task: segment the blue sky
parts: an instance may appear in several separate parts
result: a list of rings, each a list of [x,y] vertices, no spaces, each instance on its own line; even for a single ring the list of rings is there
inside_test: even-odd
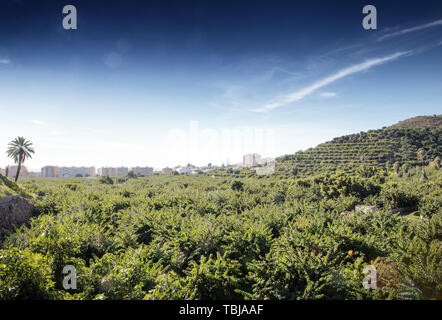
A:
[[[15,0],[0,2],[0,149],[16,136],[24,136],[34,142],[37,152],[27,165],[33,170],[45,165],[142,166],[149,165],[157,168],[190,162],[198,165],[240,162],[244,153],[256,152],[273,157],[311,147],[340,135],[379,128],[416,115],[440,114],[442,97],[442,2],[434,1],[225,1],[36,1]],[[62,7],[67,4],[75,5],[78,12],[78,30],[62,29]],[[375,5],[378,12],[378,30],[362,29],[362,8],[367,4]],[[0,152],[0,167],[11,163],[4,152]]]

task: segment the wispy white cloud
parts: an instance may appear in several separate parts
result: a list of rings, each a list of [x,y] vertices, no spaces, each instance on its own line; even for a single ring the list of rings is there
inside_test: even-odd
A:
[[[387,33],[391,33],[396,31],[400,29],[400,26],[397,26],[389,27],[388,26],[383,28],[383,32]]]
[[[65,134],[65,132],[60,130],[53,130],[48,133],[52,136],[60,136]]]
[[[43,126],[48,126],[48,123],[47,123],[43,121],[37,120],[33,119],[35,120],[30,120],[30,122],[36,125]]]
[[[10,64],[11,62],[11,60],[7,58],[0,58],[0,64]]]
[[[108,67],[112,69],[115,69],[119,67],[122,63],[122,55],[116,52],[112,52],[108,54],[103,58],[103,60],[104,64]]]
[[[296,72],[290,71],[280,66],[275,66],[271,68],[266,72],[271,79],[277,72],[285,74],[292,76],[299,77],[301,74],[298,72]]]
[[[84,127],[79,127],[74,129],[76,130],[74,131],[82,132],[86,134],[90,134],[99,135],[108,134],[111,132],[109,131],[100,129]]]
[[[397,59],[401,57],[412,53],[412,51],[406,51],[404,52],[398,52],[384,57],[378,58],[369,59],[362,63],[351,66],[341,70],[336,73],[332,75],[322,79],[308,86],[290,94],[285,95],[266,105],[260,108],[254,109],[250,111],[257,112],[266,112],[271,110],[291,103],[296,102],[313,93],[319,89],[336,81],[343,78],[353,74],[367,70],[371,68]]]
[[[318,94],[321,98],[332,98],[337,96],[338,95],[334,92],[322,92]]]
[[[399,31],[388,33],[378,38],[378,41],[381,41],[390,38],[402,35],[421,30],[437,26],[441,26],[442,24],[442,19],[424,24],[410,28],[404,29]]]

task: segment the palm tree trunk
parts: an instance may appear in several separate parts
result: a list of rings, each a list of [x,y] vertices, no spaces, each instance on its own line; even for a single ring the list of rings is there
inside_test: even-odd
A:
[[[17,182],[20,172],[22,164],[22,155],[20,155],[19,158],[18,166],[17,171],[15,178],[15,182]]]

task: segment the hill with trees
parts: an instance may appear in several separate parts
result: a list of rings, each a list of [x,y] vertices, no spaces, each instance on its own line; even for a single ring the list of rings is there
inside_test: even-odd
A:
[[[399,122],[387,128],[390,128],[388,129],[403,128],[422,128],[433,127],[442,126],[442,115],[435,115],[431,116],[419,116],[407,119]]]
[[[351,172],[372,167],[383,168],[389,168],[407,166],[427,165],[440,155],[442,150],[441,141],[442,128],[441,123],[442,116],[429,116],[412,118],[400,122],[392,126],[377,130],[371,130],[335,138],[329,142],[323,143],[314,148],[277,158],[275,174],[287,177],[303,177],[317,173],[341,171]],[[417,155],[420,149],[421,156]]]

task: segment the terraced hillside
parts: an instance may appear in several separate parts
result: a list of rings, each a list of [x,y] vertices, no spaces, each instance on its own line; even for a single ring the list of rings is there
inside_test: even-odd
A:
[[[398,122],[398,123],[391,126],[389,128],[393,129],[398,128],[420,128],[433,127],[442,126],[442,115],[434,115],[432,116],[419,116],[411,118]]]
[[[341,170],[350,172],[362,167],[374,166],[383,168],[392,167],[395,162],[402,164],[406,163],[412,166],[420,164],[417,153],[421,147],[424,151],[424,161],[426,165],[442,154],[441,138],[442,130],[442,125],[431,126],[435,123],[440,123],[442,116],[433,116],[431,117],[417,117],[403,121],[391,127],[339,137],[310,149],[278,158],[275,174],[288,177],[293,176],[301,177],[320,172],[331,172]]]

